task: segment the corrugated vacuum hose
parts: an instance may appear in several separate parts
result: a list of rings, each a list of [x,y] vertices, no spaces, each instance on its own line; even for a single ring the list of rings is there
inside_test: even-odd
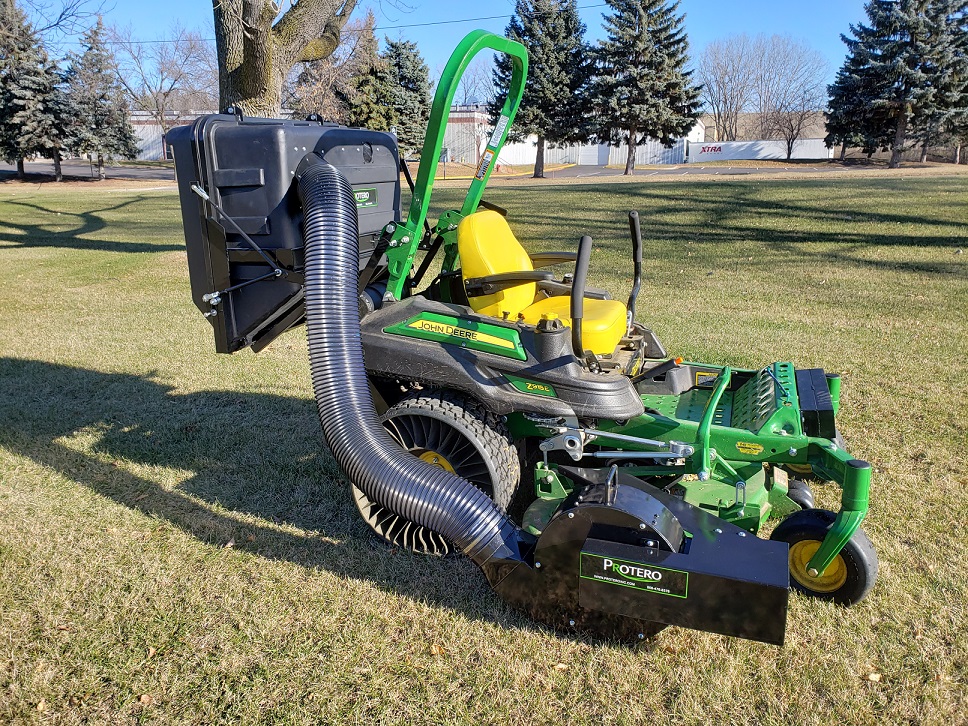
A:
[[[305,261],[305,300],[308,346],[314,394],[325,439],[344,474],[371,499],[378,501],[398,515],[445,536],[480,566],[493,560],[520,561],[519,529],[482,491],[464,479],[425,462],[401,450],[381,425],[368,388],[359,324],[357,295],[358,273],[358,221],[354,192],[345,177],[318,154],[307,154],[295,171],[304,214]]]

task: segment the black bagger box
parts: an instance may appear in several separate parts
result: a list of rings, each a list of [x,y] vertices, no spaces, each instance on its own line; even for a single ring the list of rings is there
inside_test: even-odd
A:
[[[301,210],[294,181],[295,168],[307,153],[318,152],[345,175],[356,193],[359,223],[361,269],[368,261],[384,225],[400,219],[399,159],[395,137],[389,133],[344,127],[327,123],[210,115],[171,130],[166,137],[174,156],[184,227],[193,300],[213,325],[217,352],[230,353],[249,345],[259,351],[285,330],[304,321],[302,274],[305,261]],[[214,209],[216,205],[286,274],[272,277],[273,267]],[[198,185],[211,199],[206,203],[191,187]],[[243,285],[221,296],[212,305],[212,294]],[[265,280],[243,284],[268,275]]]

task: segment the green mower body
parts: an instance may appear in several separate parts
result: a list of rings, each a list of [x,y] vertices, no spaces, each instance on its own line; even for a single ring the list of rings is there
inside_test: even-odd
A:
[[[610,299],[609,292],[585,289],[591,239],[584,237],[577,254],[533,255],[536,269],[469,279],[463,276],[459,235],[462,221],[484,209],[508,214],[481,199],[523,95],[528,54],[515,42],[477,30],[460,42],[438,85],[408,214],[401,215],[397,151],[391,135],[318,123],[211,117],[172,132],[196,303],[212,324],[220,353],[250,346],[257,350],[304,320],[300,206],[290,181],[303,154],[313,152],[341,170],[353,186],[360,220],[359,327],[372,397],[392,438],[417,457],[483,488],[521,527],[524,565],[498,562],[482,565],[493,585],[508,600],[557,627],[585,628],[609,636],[647,633],[644,623],[675,624],[777,643],[783,640],[788,582],[803,593],[850,605],[864,597],[876,578],[876,556],[859,527],[868,509],[870,465],[848,454],[837,428],[841,379],[818,369],[799,369],[789,362],[773,362],[755,371],[671,358],[653,332],[633,318],[641,277],[642,244],[636,213],[629,215],[635,282],[624,332],[612,351],[593,353],[582,346],[582,312],[591,300]],[[512,84],[462,205],[429,224],[427,215],[446,122],[460,77],[475,55],[485,48],[508,54],[513,62]],[[364,519],[384,540],[412,550],[445,554],[452,548],[447,539],[401,516],[353,486],[354,499]],[[571,320],[548,314],[529,324],[524,317],[476,312],[473,299],[523,284],[536,284],[537,296],[569,298]],[[833,482],[842,489],[839,512],[816,510],[806,478]],[[575,260],[575,274],[556,279],[540,265]],[[779,522],[768,542],[755,537],[772,517]]]

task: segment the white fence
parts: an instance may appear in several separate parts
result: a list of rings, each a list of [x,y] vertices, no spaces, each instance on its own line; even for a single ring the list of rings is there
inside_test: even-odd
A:
[[[787,159],[787,143],[781,140],[760,140],[758,141],[712,142],[694,142],[689,145],[688,163],[699,163],[724,160]],[[827,148],[823,139],[801,139],[794,143],[791,159],[832,159],[832,149]]]
[[[649,139],[636,145],[635,162],[636,166],[665,164],[676,165],[685,163],[687,144],[686,138],[677,139],[671,148],[666,147],[658,141]],[[607,161],[608,165],[622,166],[626,164],[628,152],[627,143],[619,146],[608,147],[608,157]]]

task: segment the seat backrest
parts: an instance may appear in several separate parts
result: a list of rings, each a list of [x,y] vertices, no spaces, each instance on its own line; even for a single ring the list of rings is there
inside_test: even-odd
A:
[[[496,211],[484,210],[466,216],[458,226],[458,248],[464,280],[509,272],[532,271],[533,266],[527,253],[517,240],[504,217]],[[521,311],[533,303],[536,293],[536,283],[524,283],[492,294],[469,298],[470,305],[475,312],[500,318],[506,312],[513,321]]]

